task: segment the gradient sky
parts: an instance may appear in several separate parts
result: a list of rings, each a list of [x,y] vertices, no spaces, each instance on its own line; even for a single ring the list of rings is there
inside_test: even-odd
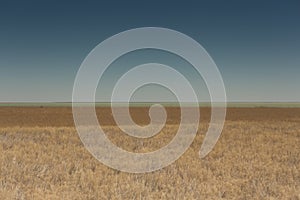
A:
[[[137,1],[83,1],[79,3],[71,1],[50,1],[13,1],[0,2],[0,102],[33,101],[71,101],[73,84],[76,74],[82,61],[93,48],[102,41],[115,34],[133,28],[152,26],[170,28],[184,33],[199,42],[207,51],[215,61],[223,77],[229,101],[300,101],[300,1],[194,1],[177,3],[173,1],[149,1],[145,2]],[[107,82],[99,86],[107,90],[111,87]],[[135,63],[134,58],[129,61],[130,55],[122,63]],[[156,58],[160,60],[159,56],[152,56],[158,52],[151,52],[151,59]],[[147,61],[147,57],[139,56],[138,61]],[[116,66],[111,76],[118,74]],[[187,69],[186,74],[192,74]],[[181,61],[172,64],[178,65]]]

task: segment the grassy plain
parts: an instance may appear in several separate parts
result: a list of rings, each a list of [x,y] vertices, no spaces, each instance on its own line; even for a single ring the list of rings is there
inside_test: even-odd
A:
[[[300,108],[229,108],[224,129],[219,141],[213,151],[203,159],[198,159],[198,152],[208,126],[210,114],[209,108],[201,108],[201,121],[198,133],[193,143],[186,153],[172,165],[155,172],[144,174],[129,174],[109,168],[99,162],[85,149],[78,136],[73,124],[71,107],[4,107],[0,107],[0,199],[291,199],[300,200]],[[177,131],[180,113],[179,108],[169,106],[167,124],[159,134],[150,139],[136,139],[124,134],[116,127],[111,115],[109,108],[97,108],[97,114],[106,133],[113,142],[124,149],[135,152],[145,152],[154,150],[167,144]],[[133,117],[138,124],[145,124],[149,122],[147,112],[148,108],[138,107],[131,110]]]

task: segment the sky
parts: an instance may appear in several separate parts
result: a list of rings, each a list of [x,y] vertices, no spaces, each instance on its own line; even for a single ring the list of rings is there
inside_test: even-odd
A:
[[[184,33],[201,44],[211,56],[218,67],[223,79],[226,90],[228,101],[259,101],[300,102],[300,96],[300,1],[207,1],[103,1],[27,1],[2,1],[0,7],[0,102],[71,102],[73,85],[78,70],[81,64],[90,51],[102,41],[120,32],[134,28],[145,27],[162,27],[171,29]],[[142,50],[142,52],[134,52],[122,57],[110,66],[105,80],[100,80],[96,96],[99,100],[107,101],[113,84],[125,69],[129,69],[131,64],[141,64],[145,62],[160,62],[171,65],[191,79],[202,101],[207,101],[206,89],[201,76],[197,77],[185,61],[165,52],[150,50]],[[173,95],[165,89],[145,86],[144,90],[135,94],[136,100],[155,101],[154,96],[161,100]]]

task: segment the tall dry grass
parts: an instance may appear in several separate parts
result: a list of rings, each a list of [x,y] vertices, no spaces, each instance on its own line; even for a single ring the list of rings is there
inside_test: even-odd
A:
[[[296,122],[255,122],[227,121],[220,139],[215,148],[207,157],[201,160],[197,156],[208,124],[201,125],[199,132],[190,148],[181,158],[171,165],[158,171],[146,174],[130,174],[111,169],[97,161],[83,146],[74,128],[66,127],[62,128],[40,127],[22,128],[18,127],[0,128],[0,199],[300,199],[300,124]],[[154,138],[141,141],[124,136],[117,127],[105,126],[108,137],[116,144],[135,152],[144,152],[158,148],[170,141],[177,129],[177,125],[168,125],[165,131]]]

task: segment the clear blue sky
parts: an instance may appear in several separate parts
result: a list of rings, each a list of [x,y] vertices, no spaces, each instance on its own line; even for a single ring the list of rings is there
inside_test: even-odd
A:
[[[300,101],[300,1],[216,1],[194,1],[177,3],[173,1],[149,1],[145,2],[137,1],[83,1],[79,3],[71,1],[13,1],[1,2],[0,9],[0,102],[31,101],[71,101],[73,82],[81,63],[88,53],[100,42],[113,35],[131,28],[153,26],[169,28],[182,32],[198,41],[208,52],[216,63],[223,77],[229,101]],[[104,90],[110,88],[109,83],[104,83]],[[123,63],[134,63],[128,57]],[[117,70],[111,72],[113,78]],[[177,61],[174,65],[179,65],[181,61]],[[148,61],[146,56],[143,61]]]

